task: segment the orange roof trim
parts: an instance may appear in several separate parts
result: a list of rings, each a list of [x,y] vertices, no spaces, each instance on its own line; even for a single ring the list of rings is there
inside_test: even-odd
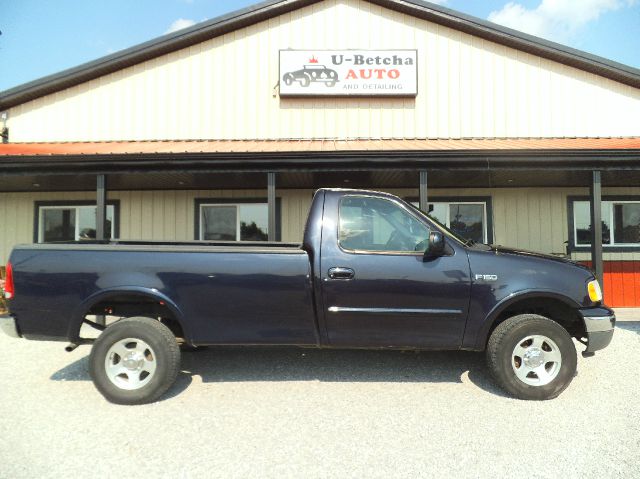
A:
[[[631,138],[523,138],[501,139],[426,139],[336,140],[208,140],[85,142],[49,143],[16,143],[0,144],[0,157],[31,156],[119,155],[158,154],[214,154],[295,152],[386,151],[462,151],[505,150],[640,150],[640,136]]]

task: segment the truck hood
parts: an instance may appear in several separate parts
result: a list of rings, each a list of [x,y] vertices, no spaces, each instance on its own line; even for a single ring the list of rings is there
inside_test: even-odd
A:
[[[490,286],[494,299],[498,302],[523,292],[538,292],[564,298],[577,307],[589,307],[594,305],[588,297],[587,283],[594,278],[594,274],[588,267],[562,257],[514,248],[503,247],[498,245],[481,245],[478,249],[475,245],[467,249],[468,253],[473,284],[483,287]]]
[[[481,245],[485,246],[487,251],[493,251],[496,255],[505,254],[523,256],[545,260],[548,260],[573,265],[591,272],[590,268],[570,259],[554,255],[520,249],[507,247],[499,245]]]

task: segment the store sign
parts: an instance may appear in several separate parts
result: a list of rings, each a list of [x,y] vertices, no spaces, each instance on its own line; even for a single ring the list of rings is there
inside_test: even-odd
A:
[[[280,50],[280,96],[417,96],[417,50]]]

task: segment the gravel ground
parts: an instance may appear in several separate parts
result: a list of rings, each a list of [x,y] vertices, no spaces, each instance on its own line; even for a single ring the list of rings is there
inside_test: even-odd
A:
[[[276,349],[211,349],[183,355],[183,373],[163,401],[147,406],[127,407],[108,404],[95,390],[87,374],[88,345],[66,354],[61,343],[44,343],[0,337],[0,410],[0,477],[125,477],[142,474],[146,477],[499,477],[510,476],[567,478],[640,477],[640,390],[637,366],[640,362],[640,321],[620,322],[611,346],[590,359],[579,358],[577,378],[557,400],[531,403],[508,398],[493,386],[484,366],[484,356],[473,353],[418,353]]]

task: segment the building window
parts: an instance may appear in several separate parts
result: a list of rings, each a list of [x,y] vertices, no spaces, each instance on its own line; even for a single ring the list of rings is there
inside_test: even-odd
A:
[[[199,240],[216,241],[268,241],[268,206],[266,201],[260,199],[256,200],[234,200],[196,199],[196,227],[195,238]],[[276,219],[279,219],[279,201],[277,205]],[[278,236],[278,230],[275,235]]]
[[[36,203],[36,216],[35,241],[41,243],[65,241],[91,240],[96,238],[96,206],[87,202],[81,203]],[[116,237],[116,203],[107,204],[107,222],[106,231],[110,233],[111,238]]]
[[[475,198],[445,199],[434,198],[434,201],[429,202],[429,216],[448,227],[458,235],[464,238],[471,239],[480,243],[488,243],[492,242],[488,220],[489,199],[485,198],[479,199]],[[418,208],[419,203],[416,201],[410,202]]]
[[[353,251],[393,252],[424,252],[429,235],[429,228],[410,213],[394,202],[386,199],[362,196],[346,196],[340,201],[339,216],[339,243],[342,248]]]
[[[622,247],[640,247],[640,200],[618,199],[611,197],[601,202],[602,234],[602,245],[609,248]],[[572,235],[572,244],[574,248],[588,248],[591,244],[591,232],[590,201],[585,199],[570,199],[570,207],[573,223],[569,228]]]

